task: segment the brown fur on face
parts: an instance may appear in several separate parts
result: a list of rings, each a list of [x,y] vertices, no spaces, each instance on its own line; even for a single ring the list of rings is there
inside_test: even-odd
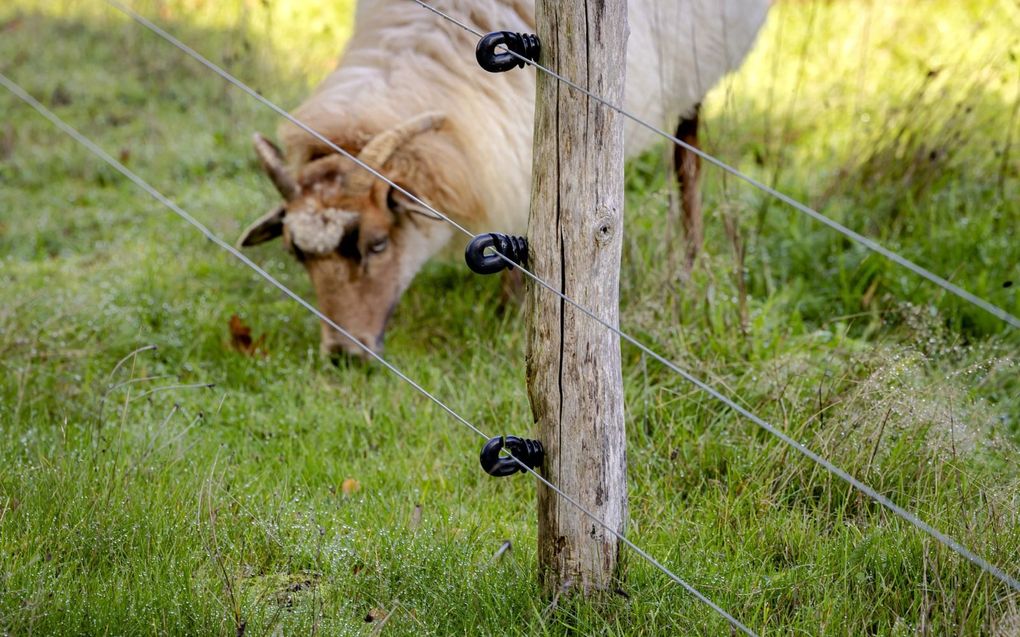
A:
[[[334,155],[309,164],[299,177],[302,195],[287,207],[300,210],[284,222],[283,242],[301,261],[309,274],[322,312],[342,327],[363,345],[377,352],[381,351],[386,324],[399,295],[399,248],[406,239],[404,229],[397,229],[397,213],[387,206],[385,189],[373,188],[367,196],[352,199],[345,189],[343,176],[350,170],[359,170],[350,159]],[[303,216],[322,218],[327,211],[342,211],[348,215],[342,234],[327,250],[308,252],[302,248],[294,220]],[[362,356],[367,355],[361,346],[323,322],[321,326],[321,348],[324,353],[333,354],[342,352]]]
[[[311,278],[321,311],[361,343],[364,347],[323,322],[320,347],[325,354],[344,353],[367,357],[366,348],[379,353],[382,347],[386,325],[401,295],[423,263],[447,242],[453,232],[445,222],[436,220],[419,204],[381,180],[372,181],[367,190],[351,186],[352,176],[365,169],[343,155],[332,154],[314,159],[300,168],[294,181],[296,194],[283,207],[262,218],[244,233],[241,245],[252,245],[280,235],[287,249],[304,265]],[[385,174],[411,192],[434,192],[438,207],[443,203],[465,205],[451,190],[437,187],[436,166],[443,167],[442,158],[451,156],[450,144],[440,136],[421,136],[395,154],[385,164]],[[271,176],[283,157],[270,155],[261,159]],[[264,148],[276,149],[265,141]]]

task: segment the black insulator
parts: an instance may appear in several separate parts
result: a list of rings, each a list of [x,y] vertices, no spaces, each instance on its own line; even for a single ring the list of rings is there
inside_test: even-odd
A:
[[[513,268],[513,264],[525,266],[528,256],[528,246],[526,238],[498,233],[487,233],[478,235],[469,243],[465,251],[465,260],[471,270],[480,274],[492,274],[507,268]],[[486,253],[487,248],[492,248],[494,253]]]
[[[537,35],[531,34],[516,33],[507,31],[498,31],[483,36],[479,41],[476,47],[476,58],[479,64],[484,70],[494,73],[505,72],[517,66],[522,68],[526,65],[525,59],[537,62],[541,47],[540,41]],[[508,50],[497,52],[495,48],[501,45]],[[508,51],[515,53],[521,57],[516,56]]]
[[[521,464],[533,469],[541,465],[544,459],[544,448],[538,440],[525,439],[514,436],[500,436],[489,439],[480,452],[480,464],[487,473],[495,477],[503,477],[526,471]],[[505,448],[514,457],[500,456],[500,451]]]

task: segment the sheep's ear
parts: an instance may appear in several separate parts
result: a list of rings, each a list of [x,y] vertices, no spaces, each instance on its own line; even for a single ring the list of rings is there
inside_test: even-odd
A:
[[[286,212],[285,205],[280,205],[266,213],[249,226],[242,234],[237,243],[238,247],[248,247],[260,244],[280,236],[283,230],[283,223]]]

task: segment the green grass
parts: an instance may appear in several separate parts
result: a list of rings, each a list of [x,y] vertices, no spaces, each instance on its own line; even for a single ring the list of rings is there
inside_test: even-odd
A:
[[[174,634],[431,634],[725,635],[725,622],[634,555],[626,554],[625,594],[550,604],[537,588],[533,480],[490,480],[476,465],[481,441],[377,364],[338,370],[319,359],[315,321],[7,93],[0,97],[0,632],[13,635]],[[998,321],[706,166],[707,245],[704,263],[688,276],[680,272],[660,151],[630,165],[622,327],[1015,576],[1020,572],[1020,391],[1017,336]],[[744,70],[715,90],[706,106],[708,150],[1013,313],[1020,313],[1020,176],[1017,169],[1020,12],[1007,0],[880,2],[780,2]],[[760,634],[1013,635],[1020,629],[1019,596],[630,348],[624,348],[632,539]],[[251,131],[274,131],[273,115],[99,2],[13,0],[0,7],[0,69],[230,241],[275,198],[247,145]],[[471,275],[458,263],[435,262],[420,275],[395,314],[386,345],[392,362],[488,433],[527,433],[531,420],[524,384],[522,311],[498,314],[499,282]],[[329,70],[350,27],[348,3],[168,0],[136,6],[286,107],[296,105]],[[274,245],[251,254],[285,284],[311,299],[308,277]],[[264,338],[264,356],[246,357],[229,347],[228,320],[235,313]],[[203,384],[215,386],[146,393],[159,386]],[[492,557],[506,538],[514,548],[496,561]]]

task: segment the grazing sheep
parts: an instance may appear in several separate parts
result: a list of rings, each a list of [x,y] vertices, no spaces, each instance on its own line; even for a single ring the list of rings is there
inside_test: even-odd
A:
[[[472,231],[523,232],[527,225],[532,163],[535,81],[533,68],[492,75],[477,66],[473,53],[476,37],[406,0],[381,0],[359,4],[354,32],[338,67],[294,113],[295,117]],[[407,197],[288,121],[278,131],[286,153],[259,135],[255,139],[256,152],[285,201],[251,225],[240,239],[248,247],[279,236],[310,274],[321,310],[370,348],[381,350],[386,324],[400,297],[424,263],[453,238],[455,230]],[[630,0],[626,109],[662,128],[681,121],[677,134],[690,142],[697,142],[697,106],[711,87],[745,57],[766,14],[770,0]],[[534,33],[534,5],[526,0],[435,0],[434,5],[483,32],[502,30]],[[700,243],[701,223],[697,189],[698,161],[688,150],[675,153],[690,247]],[[323,324],[321,342],[324,353],[365,354],[356,344]],[[625,132],[627,156],[634,156],[658,141],[653,133],[628,121]]]

